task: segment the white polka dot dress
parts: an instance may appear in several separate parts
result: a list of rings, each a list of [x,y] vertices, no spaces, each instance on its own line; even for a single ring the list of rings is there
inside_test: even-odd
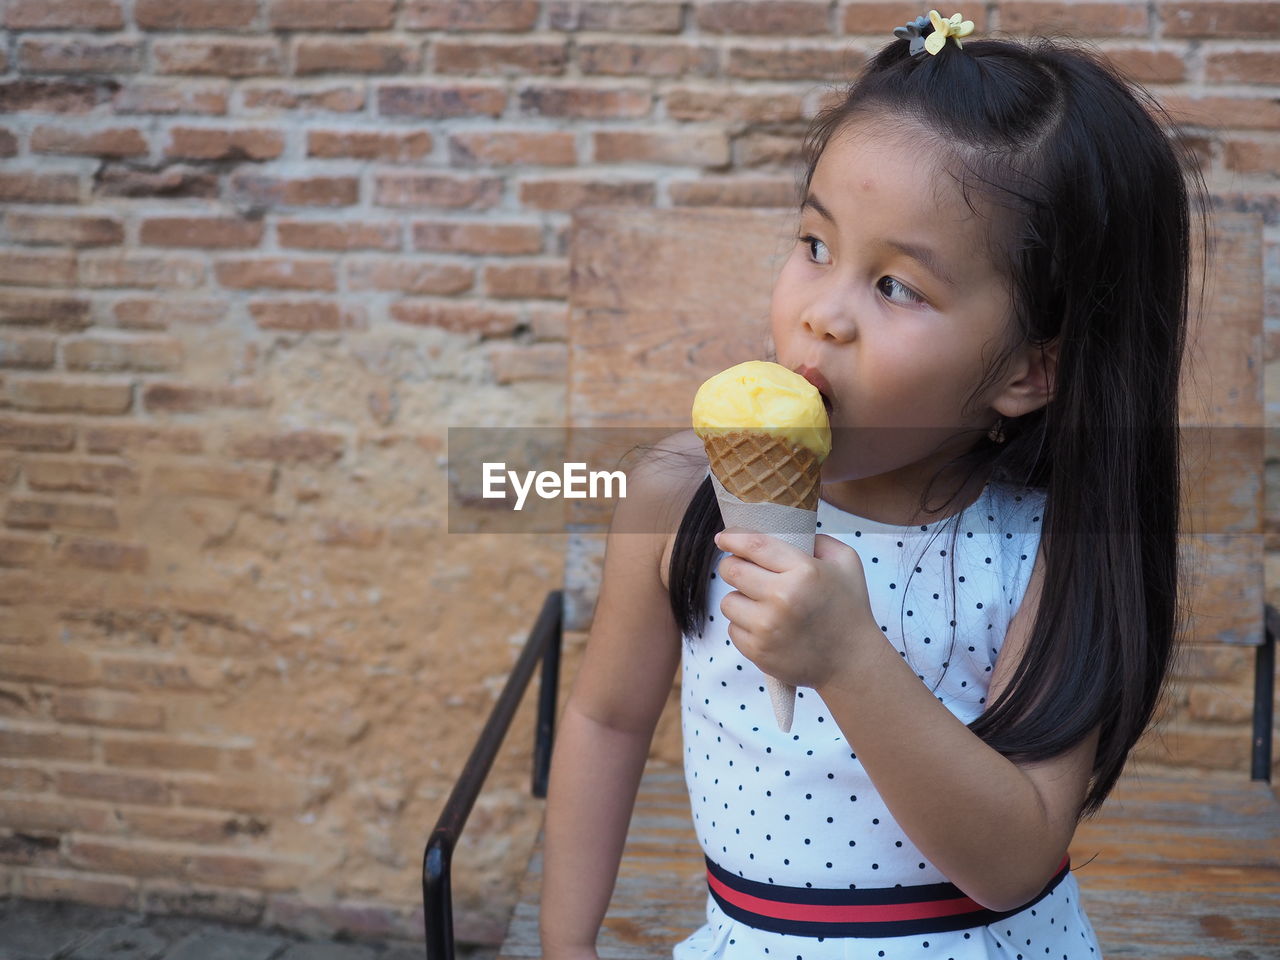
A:
[[[709,863],[708,923],[674,948],[674,960],[726,960],[871,958],[889,960],[1096,960],[1101,955],[1071,872],[1064,870],[1041,899],[1009,916],[966,914],[974,923],[961,929],[926,929],[945,920],[905,920],[902,925],[861,922],[917,916],[919,901],[961,895],[919,851],[893,818],[818,695],[811,689],[798,689],[792,730],[782,734],[774,721],[762,673],[731,644],[719,606],[728,587],[713,572],[704,635],[685,639],[682,668],[682,712],[686,778],[696,830]],[[984,711],[989,680],[1008,625],[1026,590],[1040,538],[1044,494],[991,483],[971,506],[949,521],[907,528],[870,521],[819,503],[819,529],[856,548],[865,568],[873,612],[886,636],[943,704],[967,724]],[[774,900],[785,901],[783,921],[772,918]]]

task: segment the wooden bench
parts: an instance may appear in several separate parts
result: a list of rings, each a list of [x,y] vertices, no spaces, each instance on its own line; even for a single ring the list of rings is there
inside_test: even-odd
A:
[[[1256,218],[1222,214],[1215,223],[1213,275],[1204,316],[1193,328],[1182,422],[1187,429],[1187,556],[1196,566],[1191,644],[1256,647],[1257,676],[1254,780],[1239,771],[1211,772],[1132,762],[1099,816],[1080,826],[1070,854],[1105,955],[1150,958],[1280,958],[1280,806],[1269,784],[1274,636],[1265,628],[1262,573],[1261,228]],[[648,436],[653,439],[685,426],[693,392],[704,377],[732,363],[762,355],[771,280],[790,243],[791,215],[785,211],[629,211],[604,209],[579,212],[573,229],[568,415],[571,456],[602,463]],[[679,766],[678,710],[666,710],[642,784],[613,901],[600,940],[601,958],[666,958],[675,943],[702,922],[706,879]],[[572,511],[566,569],[565,620],[570,658],[584,640],[596,594],[607,513],[589,502]],[[537,919],[542,857],[538,841],[499,958],[539,957]],[[1155,756],[1159,747],[1148,745],[1138,756]]]

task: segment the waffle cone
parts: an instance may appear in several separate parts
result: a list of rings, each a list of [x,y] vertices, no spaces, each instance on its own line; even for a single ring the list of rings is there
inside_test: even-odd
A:
[[[817,455],[809,449],[766,434],[746,432],[727,432],[720,435],[703,437],[712,472],[728,492],[747,503],[767,502],[809,510],[816,510],[819,498],[819,480],[821,463]]]

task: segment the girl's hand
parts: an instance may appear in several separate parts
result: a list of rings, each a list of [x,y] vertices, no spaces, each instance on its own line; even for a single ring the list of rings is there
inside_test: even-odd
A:
[[[715,537],[717,546],[733,555],[721,559],[718,575],[735,590],[722,599],[720,610],[730,622],[728,633],[737,648],[766,674],[796,686],[819,687],[836,673],[852,668],[870,649],[864,638],[874,641],[882,636],[871,610],[862,562],[857,552],[837,539],[821,534],[815,540],[815,556],[808,556],[796,548],[765,534],[730,528]]]

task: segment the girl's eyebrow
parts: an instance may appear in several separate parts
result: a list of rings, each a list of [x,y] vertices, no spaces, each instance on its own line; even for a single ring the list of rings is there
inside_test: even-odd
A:
[[[888,238],[885,243],[894,250],[918,262],[936,276],[951,286],[956,286],[956,281],[943,265],[941,259],[934,250],[926,246]],[[831,212],[813,193],[808,193],[802,205],[801,211],[810,208],[834,225],[835,219]]]

